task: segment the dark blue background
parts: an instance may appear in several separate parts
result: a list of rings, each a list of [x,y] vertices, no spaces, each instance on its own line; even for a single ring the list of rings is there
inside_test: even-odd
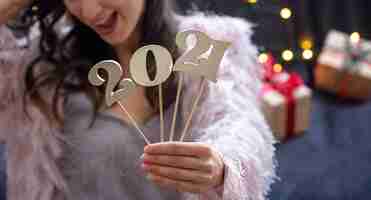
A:
[[[311,126],[302,136],[282,144],[277,145],[278,173],[281,180],[274,184],[270,196],[271,200],[371,200],[371,102],[359,102],[342,100],[328,93],[314,90],[313,105],[311,116]],[[315,49],[319,51],[328,30],[335,29],[347,32],[359,31],[363,37],[371,39],[371,22],[369,24],[371,3],[369,0],[284,0],[280,1],[268,0],[258,0],[262,3],[255,9],[247,9],[242,0],[178,0],[183,10],[192,3],[196,4],[202,10],[210,10],[219,13],[248,18],[257,23],[256,33],[254,38],[257,43],[275,49],[283,49],[288,47],[290,42],[295,41],[300,34],[304,32],[311,33],[316,44]],[[292,62],[287,69],[297,71],[302,74],[308,85],[313,86],[313,77],[311,73],[315,63],[308,63]],[[292,7],[294,14],[293,24],[285,25],[280,21],[277,10],[286,5]],[[293,38],[288,38],[293,30]]]
[[[311,126],[303,135],[286,143],[277,145],[278,173],[281,180],[273,185],[270,199],[277,200],[364,200],[371,199],[371,103],[366,103],[341,100],[327,93],[315,90],[313,100],[313,107],[311,115]],[[310,23],[310,27],[299,27],[304,30],[311,30],[322,40],[326,31],[334,27],[348,32],[356,28],[364,31],[365,35],[369,35],[370,24],[365,14],[365,5],[370,6],[370,1],[366,0],[353,1],[347,0],[340,1],[336,0],[299,0],[304,4],[299,6],[297,1],[292,1],[294,6],[306,11],[303,15],[307,15],[304,21]],[[193,2],[202,10],[210,10],[236,16],[245,16],[241,9],[242,0],[178,0],[181,10],[188,9]],[[309,68],[313,66],[294,63],[290,69],[300,72],[309,84],[312,79]],[[0,192],[0,199],[5,199],[5,164],[2,153],[0,157]],[[257,41],[267,41],[271,43],[275,40],[270,37],[279,37],[279,34],[268,35],[261,34]],[[259,33],[271,33],[272,29],[281,31],[282,27],[267,26],[270,30],[261,25]],[[2,145],[0,151],[4,151]],[[269,1],[265,1],[268,6]]]

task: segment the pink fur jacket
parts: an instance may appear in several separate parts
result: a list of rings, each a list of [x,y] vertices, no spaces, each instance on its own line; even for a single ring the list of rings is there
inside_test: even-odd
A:
[[[189,29],[195,29],[205,32],[214,39],[230,41],[232,44],[222,61],[217,84],[209,83],[193,120],[190,131],[197,140],[210,144],[222,154],[226,166],[225,181],[222,194],[216,195],[211,193],[203,195],[184,195],[184,199],[212,199],[235,200],[239,199],[250,200],[261,200],[265,199],[272,183],[276,179],[275,172],[274,146],[275,141],[259,109],[259,104],[257,96],[261,86],[261,69],[256,60],[257,51],[250,39],[252,33],[251,24],[241,19],[217,16],[206,16],[201,14],[180,18],[180,30]],[[25,66],[36,54],[36,48],[22,49],[17,47],[16,42],[7,28],[2,26],[0,32],[0,135],[6,146],[8,200],[54,200],[68,186],[60,170],[63,164],[60,160],[64,153],[63,131],[56,127],[50,127],[45,119],[38,110],[28,104],[26,108],[31,110],[32,120],[23,115],[21,96],[23,86],[21,81]],[[192,100],[198,88],[198,81],[186,79],[187,88],[184,94],[184,111],[190,111]],[[183,113],[187,117],[187,112]]]

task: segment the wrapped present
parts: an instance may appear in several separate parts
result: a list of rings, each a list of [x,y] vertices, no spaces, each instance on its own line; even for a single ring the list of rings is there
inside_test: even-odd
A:
[[[266,82],[261,94],[261,99],[262,109],[266,119],[275,134],[276,138],[282,141],[302,133],[309,127],[311,104],[311,98],[312,94],[310,89],[306,87],[301,77],[296,73],[289,74],[284,72],[274,76],[271,82]]]
[[[335,31],[331,31],[326,40],[325,45],[318,59],[317,65],[315,69],[315,81],[316,87],[336,94],[342,97],[360,99],[368,99],[371,95],[371,42],[362,39],[358,40],[356,39],[352,41],[350,36],[340,32]]]
[[[269,82],[270,82],[275,75],[279,73],[281,73],[281,71],[277,71],[274,66],[276,63],[276,61],[273,55],[269,53],[268,55],[267,53],[267,59],[263,64],[264,72],[263,77],[264,81]]]

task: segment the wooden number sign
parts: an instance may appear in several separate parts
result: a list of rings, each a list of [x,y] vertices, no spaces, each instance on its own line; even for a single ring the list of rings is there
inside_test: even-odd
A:
[[[98,86],[102,85],[107,81],[105,92],[105,100],[107,105],[110,106],[114,103],[128,96],[135,87],[135,83],[130,79],[121,79],[123,74],[122,67],[121,69],[120,64],[115,61],[108,60],[100,62],[93,66],[89,73],[88,78],[91,84]],[[107,72],[108,76],[106,80],[99,75],[99,70],[103,70]],[[117,84],[119,84],[119,88],[117,91],[113,91]]]
[[[184,50],[188,50],[187,39],[192,35],[196,36],[196,45],[177,60],[174,67],[174,71],[181,71],[190,73],[190,74],[202,76],[213,82],[217,82],[217,74],[220,63],[229,44],[228,42],[219,41],[211,39],[207,35],[203,33],[198,31],[191,31],[187,31],[179,33],[176,38],[176,43],[178,47]],[[204,58],[203,56],[207,55],[208,53],[208,58]]]
[[[152,86],[156,86],[166,81],[170,76],[172,71],[173,65],[173,60],[171,55],[169,51],[165,48],[161,46],[157,45],[149,45],[141,48],[136,51],[132,57],[129,68],[131,76],[135,82],[139,84],[139,85],[151,87]],[[147,69],[147,56],[150,51],[152,52],[155,58],[156,64],[156,75],[154,80],[150,80]]]
[[[123,71],[119,63],[111,60],[102,61],[93,66],[88,75],[89,81],[95,86],[100,86],[106,83],[105,96],[105,101],[107,106],[111,106],[117,101],[123,111],[127,114],[148,145],[149,142],[133,118],[123,106],[120,101],[126,98],[136,88],[136,84],[146,87],[150,87],[159,86],[161,125],[163,131],[162,88],[161,84],[165,82],[170,76],[173,71],[188,73],[193,76],[198,76],[202,77],[202,85],[192,108],[192,112],[188,119],[182,134],[181,141],[185,136],[193,114],[202,93],[205,82],[205,79],[215,82],[217,81],[217,73],[223,57],[231,43],[212,39],[204,33],[199,31],[189,30],[177,34],[176,39],[176,43],[179,48],[185,52],[174,64],[171,54],[166,48],[158,45],[148,45],[138,49],[133,55],[128,66],[131,78],[122,79]],[[152,81],[149,75],[147,68],[147,58],[150,52],[153,55],[155,60],[156,74]],[[176,118],[177,109],[179,100],[179,95],[181,90],[182,78],[180,78],[178,84],[178,89],[175,110],[174,108],[173,125]],[[103,69],[107,74],[107,81],[98,73]],[[191,46],[187,42],[193,36],[195,39],[195,45]],[[163,132],[161,134],[161,141],[163,141]],[[171,130],[170,138],[172,139],[173,134]],[[118,85],[118,88],[115,92],[114,90]]]

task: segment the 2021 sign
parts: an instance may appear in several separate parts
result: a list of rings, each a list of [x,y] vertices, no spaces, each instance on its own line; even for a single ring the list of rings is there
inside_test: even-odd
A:
[[[100,62],[93,66],[88,75],[89,81],[96,86],[100,86],[107,82],[105,90],[105,101],[108,107],[117,102],[118,102],[123,110],[130,116],[119,101],[126,98],[135,88],[136,84],[147,87],[159,86],[161,102],[162,98],[162,92],[161,84],[165,82],[170,76],[173,71],[188,73],[194,76],[201,76],[203,81],[207,80],[217,82],[217,72],[223,57],[231,43],[212,39],[204,33],[199,31],[189,30],[177,34],[176,39],[176,43],[179,48],[185,52],[174,64],[171,53],[165,48],[159,45],[149,45],[138,49],[133,55],[129,63],[129,71],[132,78],[126,78],[121,80],[123,74],[123,70],[118,62],[111,60],[107,60]],[[151,51],[156,61],[156,76],[152,79],[150,78],[147,69],[147,56]],[[178,89],[173,121],[173,125],[171,129],[171,141],[173,134],[175,121],[181,87],[182,78],[180,78],[178,85]],[[195,46],[189,46],[187,41],[191,36],[195,36],[196,40]],[[107,80],[101,77],[97,71],[104,70],[109,74]],[[196,98],[192,111],[194,110],[199,98]],[[140,132],[140,129],[133,120],[134,124]],[[119,89],[114,91],[118,83]],[[192,113],[188,121],[191,119],[193,112]],[[201,87],[200,94],[203,91]],[[146,140],[147,144],[150,141]],[[146,139],[142,132],[143,137]]]
[[[151,45],[145,46],[137,50],[133,55],[130,61],[129,71],[131,75],[131,79],[121,79],[123,71],[119,63],[115,61],[109,60],[100,62],[93,66],[89,73],[89,80],[93,85],[98,86],[102,85],[107,81],[106,90],[106,102],[109,107],[115,102],[124,98],[135,88],[135,83],[146,87],[159,85],[167,80],[173,71],[187,72],[188,73],[204,77],[209,80],[216,82],[218,68],[226,50],[231,43],[211,39],[204,33],[198,31],[188,30],[190,31],[180,32],[176,37],[176,43],[179,48],[186,51],[189,47],[187,45],[187,39],[192,35],[196,36],[196,45],[185,53],[173,64],[173,60],[169,51],[164,47],[157,45]],[[152,81],[148,74],[146,63],[148,52],[151,51],[156,59],[156,75]],[[108,80],[103,79],[97,72],[102,69],[108,73]],[[117,84],[120,84],[119,90],[113,92],[113,90]],[[206,54],[208,54],[207,59],[202,56]]]

